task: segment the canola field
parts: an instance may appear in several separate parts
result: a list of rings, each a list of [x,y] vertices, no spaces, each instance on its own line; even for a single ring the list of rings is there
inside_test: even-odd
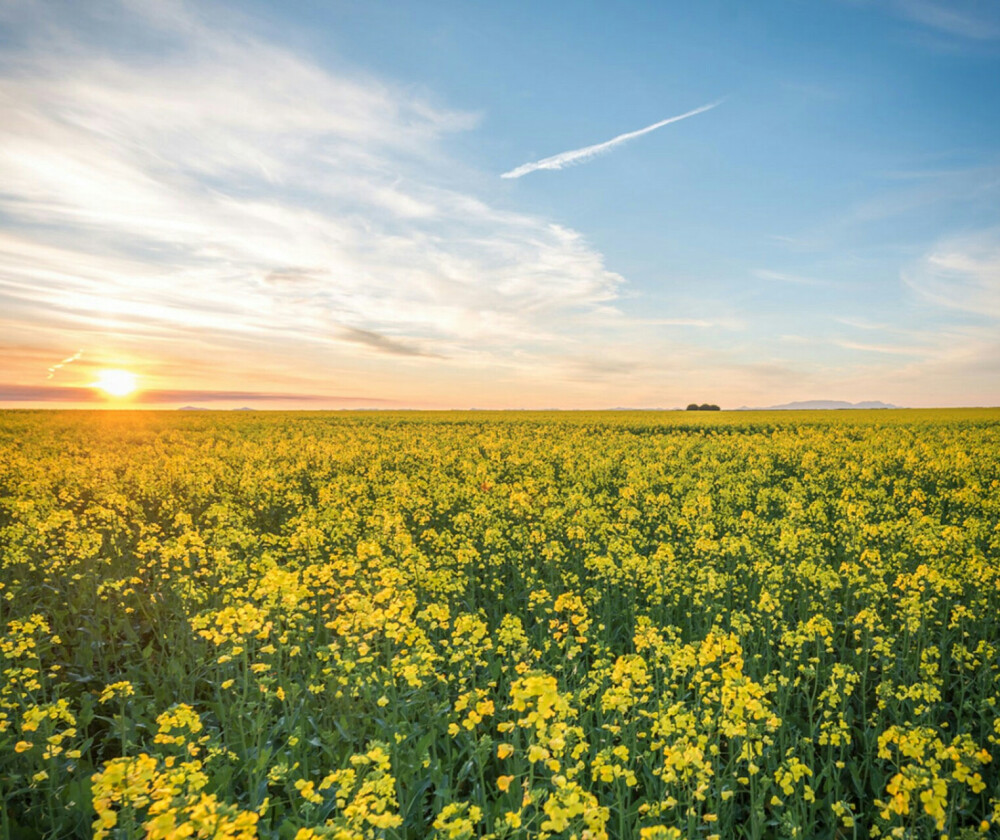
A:
[[[514,839],[997,838],[1000,826],[1000,410],[786,413],[284,413],[0,412],[0,837],[34,838]]]

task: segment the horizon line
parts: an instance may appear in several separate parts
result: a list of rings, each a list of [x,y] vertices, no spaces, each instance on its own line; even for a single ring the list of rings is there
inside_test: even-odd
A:
[[[197,406],[116,405],[70,406],[16,406],[0,404],[0,412],[88,412],[132,412],[237,413],[260,412],[294,413],[351,412],[361,413],[372,412],[386,413],[397,412],[432,413],[660,413],[702,414],[714,415],[725,412],[742,414],[772,412],[790,413],[799,412],[874,412],[887,413],[908,411],[991,410],[1000,410],[1000,404],[986,405],[922,405],[879,407],[865,407],[843,406],[806,408],[752,407],[721,408],[717,411],[695,411],[680,407],[603,407],[599,408],[523,407],[501,407],[497,408],[457,407],[438,408],[406,406],[382,407],[365,406],[357,407],[260,407],[212,408]]]

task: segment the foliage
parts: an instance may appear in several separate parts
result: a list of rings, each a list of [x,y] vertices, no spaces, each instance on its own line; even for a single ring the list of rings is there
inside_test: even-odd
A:
[[[547,838],[729,838],[994,837],[1000,812],[1000,623],[1000,411],[822,413],[321,414],[0,413],[0,836],[35,838]]]

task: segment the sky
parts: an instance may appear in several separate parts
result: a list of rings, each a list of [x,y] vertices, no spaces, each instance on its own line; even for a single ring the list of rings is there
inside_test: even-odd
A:
[[[881,401],[911,406],[1000,405],[1000,4],[980,0],[794,0],[590,3],[253,0],[238,3],[116,0],[81,3],[0,0],[0,407],[511,408],[673,407],[708,401],[729,408],[816,399]],[[132,373],[138,390],[117,398],[95,387],[109,369]]]

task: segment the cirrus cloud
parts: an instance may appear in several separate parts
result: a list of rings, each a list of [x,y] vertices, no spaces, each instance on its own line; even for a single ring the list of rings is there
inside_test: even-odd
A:
[[[0,128],[0,212],[8,222],[0,239],[0,300],[23,326],[24,314],[81,348],[87,335],[138,341],[153,335],[239,355],[245,344],[312,343],[312,358],[330,359],[342,371],[377,356],[411,364],[539,364],[534,347],[574,344],[573,318],[613,302],[623,281],[579,233],[543,218],[498,207],[467,189],[444,149],[447,137],[476,126],[479,116],[438,106],[419,92],[325,65],[236,28],[220,29],[193,7],[170,3],[150,7],[124,2],[65,8],[59,17],[39,7],[14,5],[3,12],[15,42],[0,54],[0,92],[6,116]],[[154,45],[141,51],[87,40],[97,16],[121,13],[124,28]]]

